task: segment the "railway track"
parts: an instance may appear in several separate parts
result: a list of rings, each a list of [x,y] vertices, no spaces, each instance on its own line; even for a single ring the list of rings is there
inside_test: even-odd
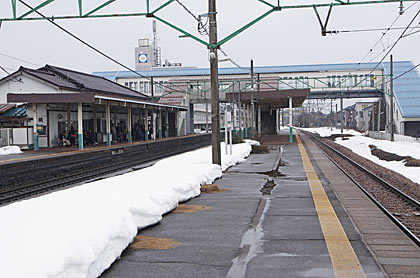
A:
[[[382,211],[405,233],[420,247],[420,203],[417,199],[402,191],[398,186],[390,183],[341,152],[335,148],[333,142],[327,139],[321,139],[313,134],[306,132],[302,132],[310,137],[313,141],[335,165],[339,167]]]
[[[148,152],[147,154],[131,156],[126,160],[112,162],[108,159],[106,163],[96,163],[94,167],[79,167],[72,171],[60,173],[58,176],[53,174],[45,176],[44,178],[31,181],[27,181],[0,186],[0,205],[4,205],[41,194],[85,182],[90,182],[104,177],[105,176],[132,169],[137,170],[148,166],[151,162],[174,155],[196,149],[202,147],[207,144],[198,143],[196,144],[192,144],[178,149],[174,148],[167,150],[165,148]],[[68,163],[69,165],[73,163],[82,163],[82,161]],[[33,163],[37,163],[35,160]]]

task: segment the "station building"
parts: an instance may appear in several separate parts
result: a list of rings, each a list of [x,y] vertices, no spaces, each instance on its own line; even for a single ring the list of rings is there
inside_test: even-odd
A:
[[[2,134],[2,139],[9,143],[36,148],[57,146],[61,143],[58,137],[63,131],[66,137],[72,127],[78,133],[76,142],[81,150],[88,137],[91,143],[105,143],[110,146],[113,141],[128,141],[128,142],[175,136],[178,136],[178,125],[181,120],[179,113],[186,110],[184,106],[158,103],[144,94],[100,77],[54,66],[47,65],[39,69],[31,69],[22,67],[14,73],[0,80],[0,102],[4,111],[0,115],[0,119],[7,128],[7,134]]]
[[[274,93],[278,96],[282,96],[286,102],[282,104],[271,105],[270,101],[263,103],[261,99],[263,124],[269,122],[278,124],[282,120],[278,109],[288,108],[287,99],[294,94],[290,91],[306,89],[311,90],[306,99],[336,99],[345,98],[352,99],[375,98],[381,101],[380,105],[376,105],[376,109],[382,106],[382,111],[370,113],[374,115],[385,112],[386,118],[385,131],[390,130],[390,62],[378,63],[315,64],[311,65],[277,66],[270,66],[254,67],[254,92],[269,93]],[[181,67],[171,68],[158,67],[138,72],[147,79],[128,71],[115,71],[97,72],[93,74],[112,80],[131,89],[150,96],[153,91],[153,98],[158,98],[172,94],[169,88],[185,90],[185,95],[178,95],[188,107],[187,118],[188,130],[192,132],[192,126],[201,127],[203,122],[196,122],[197,113],[206,113],[204,108],[210,101],[210,72],[208,68],[191,68]],[[393,62],[394,78],[411,69],[414,69],[394,80],[394,108],[392,112],[394,116],[394,131],[399,134],[415,136],[420,128],[420,77],[412,62],[408,61]],[[249,101],[243,101],[244,95],[251,93],[251,85],[250,68],[219,68],[219,94],[221,102],[232,103],[237,107],[241,107],[241,112],[235,108],[236,113],[235,122],[236,128],[242,128],[247,125],[247,120],[241,122],[239,118],[246,119],[245,113],[249,108]],[[263,133],[273,133],[276,129],[271,125],[259,129]],[[256,125],[258,126],[258,100],[255,100]],[[297,108],[300,102],[292,105]],[[149,79],[153,79],[154,87],[151,83]]]

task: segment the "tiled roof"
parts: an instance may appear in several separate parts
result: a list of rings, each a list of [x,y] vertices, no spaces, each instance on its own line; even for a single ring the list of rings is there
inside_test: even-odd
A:
[[[3,113],[0,113],[0,117],[26,117],[26,108],[24,107],[15,107]]]
[[[3,113],[4,113],[16,106],[15,104],[0,104],[0,114]]]
[[[111,81],[105,78],[57,67],[49,65],[36,70],[22,67],[19,70],[63,89],[82,91],[87,91],[107,93],[118,94],[128,97],[132,97],[148,99],[148,96]]]

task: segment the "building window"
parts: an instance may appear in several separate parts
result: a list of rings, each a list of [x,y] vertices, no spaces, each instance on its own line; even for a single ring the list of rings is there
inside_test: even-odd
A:
[[[129,87],[129,83],[127,82],[124,83],[125,87]]]

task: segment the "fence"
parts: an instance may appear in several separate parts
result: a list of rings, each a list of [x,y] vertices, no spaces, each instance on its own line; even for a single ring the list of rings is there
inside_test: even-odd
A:
[[[33,144],[33,128],[31,127],[29,128],[1,128],[0,131],[0,147],[11,145],[28,146]]]
[[[391,138],[391,137],[390,133],[381,132],[373,131],[369,131],[368,134],[368,136],[375,139],[386,140],[390,140]],[[407,142],[419,142],[420,144],[420,139],[414,137],[397,134],[394,134],[394,141]]]

